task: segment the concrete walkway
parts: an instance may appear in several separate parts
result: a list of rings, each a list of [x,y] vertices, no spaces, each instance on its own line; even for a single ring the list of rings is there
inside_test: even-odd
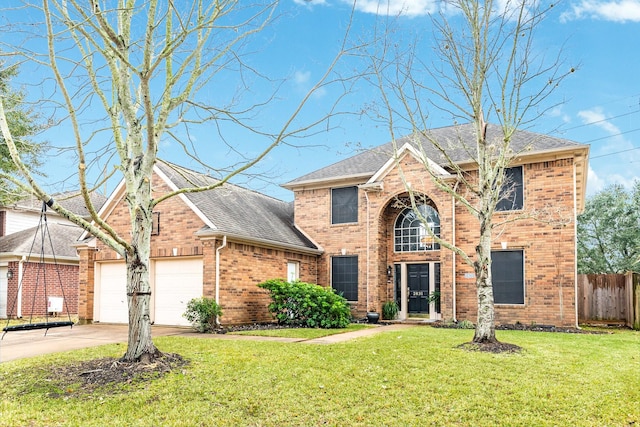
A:
[[[22,331],[8,332],[0,342],[0,362],[4,362],[47,354],[73,350],[115,343],[121,343],[126,344],[128,337],[128,330],[127,325],[97,324],[49,329],[46,335],[44,330]],[[386,331],[398,331],[416,326],[408,324],[393,324],[385,326],[379,326],[310,340],[295,338],[265,337],[242,335],[220,334],[199,334],[188,328],[161,326],[153,326],[152,333],[153,337],[164,336],[180,336],[207,339],[260,341],[291,342],[296,342],[308,344],[330,344],[348,341],[354,339],[369,336]]]

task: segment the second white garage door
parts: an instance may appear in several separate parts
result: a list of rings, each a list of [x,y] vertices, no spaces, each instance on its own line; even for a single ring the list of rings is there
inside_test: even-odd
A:
[[[189,322],[182,316],[186,309],[187,303],[193,298],[201,297],[203,293],[203,264],[202,259],[179,259],[175,260],[164,260],[155,262],[155,304],[153,312],[155,324],[164,325],[177,325],[190,326]]]

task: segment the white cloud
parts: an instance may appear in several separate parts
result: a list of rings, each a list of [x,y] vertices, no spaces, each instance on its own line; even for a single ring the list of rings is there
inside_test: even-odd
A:
[[[590,18],[616,22],[640,22],[640,0],[599,1],[597,0],[583,0],[571,6],[571,10],[563,13],[560,17],[562,22],[573,20]]]
[[[307,92],[312,89],[312,85],[316,82],[311,82],[311,71],[296,71],[293,75],[293,83],[297,90],[303,93]],[[326,89],[322,87],[316,89],[312,95],[315,98],[323,98],[326,94]]]
[[[440,3],[435,0],[358,0],[354,3],[357,11],[379,15],[401,15],[411,17],[425,16],[438,10],[438,4]],[[351,0],[343,0],[343,2],[352,4]]]
[[[295,4],[310,7],[317,5],[324,5],[326,4],[326,0],[293,0]]]
[[[602,190],[606,185],[605,181],[599,177],[595,172],[589,164],[587,182],[587,195],[589,196],[594,194]]]
[[[570,123],[571,121],[571,117],[563,111],[563,110],[562,106],[556,106],[546,112],[546,115],[553,118],[559,118],[561,119],[563,123]]]
[[[619,128],[606,119],[605,115],[600,108],[596,108],[589,110],[585,110],[578,112],[578,116],[582,119],[583,124],[592,124],[602,129],[608,133],[612,135],[616,135],[621,133]]]
[[[597,173],[590,165],[588,170],[587,189],[587,196],[590,196],[612,185],[619,185],[628,190],[632,189],[636,181],[640,181],[640,176],[631,174],[623,175],[618,173],[614,173],[602,175]]]
[[[294,74],[294,81],[296,85],[301,86],[302,86],[309,82],[310,77],[312,72],[308,71],[304,72],[305,71],[296,71]]]

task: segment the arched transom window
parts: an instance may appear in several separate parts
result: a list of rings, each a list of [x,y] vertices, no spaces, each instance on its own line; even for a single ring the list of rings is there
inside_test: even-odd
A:
[[[422,204],[417,206],[417,210],[421,213],[419,215],[411,208],[407,208],[400,213],[395,223],[394,236],[394,247],[396,252],[405,252],[428,251],[440,249],[440,245],[436,243],[426,227],[429,227],[436,236],[440,237],[440,219],[437,211],[431,205]]]

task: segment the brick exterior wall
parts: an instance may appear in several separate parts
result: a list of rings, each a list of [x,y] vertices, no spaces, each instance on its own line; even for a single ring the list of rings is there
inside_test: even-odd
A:
[[[357,255],[359,262],[358,301],[354,308],[356,315],[363,315],[369,307],[379,311],[384,301],[394,299],[394,282],[387,279],[386,268],[397,263],[441,262],[441,312],[444,319],[468,319],[475,322],[477,314],[475,281],[466,277],[474,272],[458,255],[455,268],[456,291],[455,314],[453,299],[453,253],[446,249],[425,252],[403,253],[393,251],[394,222],[403,208],[398,207],[397,199],[406,196],[406,189],[400,173],[394,168],[381,178],[383,185],[383,191],[359,191],[359,208],[358,223],[331,225],[331,188],[295,189],[295,223],[326,250],[318,264],[318,284],[330,286],[330,257],[341,255],[343,248],[347,255]],[[549,211],[565,220],[564,226],[554,226],[536,219],[525,219],[496,228],[493,243],[493,250],[501,250],[501,242],[507,242],[508,249],[523,249],[525,260],[525,305],[496,305],[496,319],[499,324],[517,322],[575,326],[577,321],[575,311],[575,249],[574,172],[573,160],[569,158],[523,165],[524,199],[524,210],[513,213],[496,213],[495,224],[526,212],[545,220]],[[436,188],[425,172],[423,165],[411,156],[405,156],[400,163],[402,174],[414,192],[425,195],[439,213],[441,224],[441,237],[447,241],[452,242],[454,204],[451,196]],[[479,233],[477,222],[463,206],[455,204],[455,244],[473,258]],[[334,186],[339,187],[365,183],[351,181]],[[369,246],[367,251],[367,232],[369,236]]]
[[[240,324],[273,321],[267,309],[269,301],[268,292],[257,287],[257,283],[274,278],[287,278],[287,262],[295,261],[300,263],[300,280],[316,282],[316,255],[308,255],[236,241],[228,240],[226,247],[220,250],[220,291],[219,300],[223,311],[222,324]],[[202,238],[194,234],[206,225],[180,197],[174,197],[160,203],[154,211],[160,213],[159,234],[151,237],[151,260],[196,256],[203,259],[203,295],[214,299],[216,284],[216,251],[222,244],[222,238]],[[95,262],[119,259],[118,254],[101,242],[97,242],[96,248],[81,248],[80,274],[81,296],[80,312],[82,321],[88,323],[93,320],[95,275],[94,268]],[[124,201],[120,200],[106,219],[113,229],[122,236],[128,236],[130,229],[130,222],[128,209]],[[156,174],[153,180],[154,194],[163,194],[171,189]]]
[[[23,319],[31,316],[44,317],[47,313],[48,297],[64,297],[63,311],[57,315],[65,316],[78,314],[78,265],[59,264],[55,265],[50,263],[41,264],[34,262],[24,262],[22,266],[23,275],[21,285],[21,312]],[[19,261],[9,262],[8,268],[14,272],[14,276],[8,280],[7,299],[7,316],[14,319],[17,314],[17,305],[16,300],[18,292],[19,280],[18,274],[19,268]]]
[[[223,314],[221,321],[225,324],[243,324],[261,322],[272,322],[273,318],[266,308],[270,302],[269,292],[257,286],[261,282],[275,278],[287,278],[287,262],[299,262],[299,280],[307,282],[316,283],[316,256],[300,254],[273,248],[267,248],[239,242],[229,242],[220,252],[221,259],[220,264],[221,273],[220,298]],[[222,244],[218,241],[217,247]]]

